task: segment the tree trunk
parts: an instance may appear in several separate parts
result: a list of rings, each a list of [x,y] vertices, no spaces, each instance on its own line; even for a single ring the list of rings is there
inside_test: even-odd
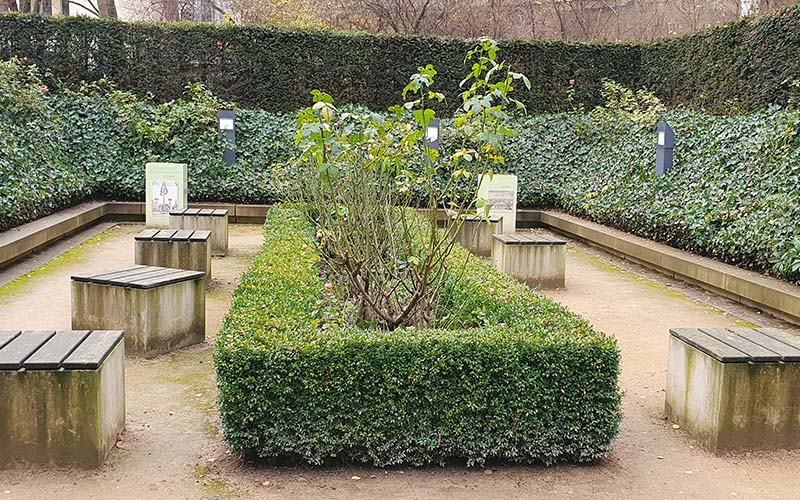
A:
[[[118,18],[115,2],[115,0],[98,0],[98,10],[101,18]]]
[[[7,12],[9,11],[14,12],[18,11],[16,0],[0,0],[0,12]]]
[[[30,13],[31,11],[31,1],[29,0],[19,0],[19,12],[24,13]],[[11,0],[12,4],[15,0]]]

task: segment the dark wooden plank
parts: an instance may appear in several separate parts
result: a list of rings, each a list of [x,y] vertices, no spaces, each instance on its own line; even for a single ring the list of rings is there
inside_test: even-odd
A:
[[[184,215],[187,209],[177,209],[179,210],[170,211],[169,214],[171,216],[179,216]]]
[[[147,241],[151,240],[156,233],[158,233],[158,229],[147,229],[135,236],[135,240],[143,241]]]
[[[18,330],[12,331],[0,331],[0,349],[1,349],[19,335],[22,332]]]
[[[190,209],[186,209],[183,214],[185,216],[197,215],[201,210],[202,209],[196,208],[192,208]]]
[[[214,209],[211,215],[214,216],[227,216],[228,214],[228,210],[226,209]]]
[[[95,369],[99,368],[111,352],[123,338],[123,331],[110,331],[98,330],[91,332],[83,342],[63,361],[62,366],[65,370],[90,369]]]
[[[150,289],[191,280],[202,279],[205,277],[205,273],[200,271],[178,270],[172,270],[176,272],[161,275],[143,278],[142,279],[129,282],[127,286],[139,289]]]
[[[210,238],[211,232],[210,230],[195,230],[188,240],[193,241],[206,241]]]
[[[214,212],[214,209],[201,209],[198,213],[197,215],[204,216],[212,216]]]
[[[764,335],[779,341],[793,348],[800,350],[800,336],[784,330],[769,328],[758,328],[757,330]]]
[[[179,230],[174,233],[171,239],[173,241],[189,241],[194,231],[192,230]]]
[[[177,231],[175,230],[160,230],[153,238],[154,241],[169,241],[174,235]]]
[[[120,277],[129,274],[135,274],[141,272],[145,272],[153,266],[137,265],[132,267],[121,270],[93,275],[75,275],[70,278],[75,281],[102,283],[104,279]]]
[[[175,272],[176,269],[159,267],[157,268],[152,268],[149,272],[141,273],[136,275],[106,280],[105,284],[115,286],[132,287],[132,283],[144,280],[152,279],[171,274]]]
[[[742,352],[750,357],[752,362],[776,362],[780,360],[780,356],[776,353],[745,338],[726,328],[700,328],[704,333]]]
[[[22,367],[28,370],[57,370],[61,368],[62,363],[84,340],[89,335],[89,331],[57,331],[49,340],[34,353],[24,361]]]
[[[791,346],[765,334],[756,329],[748,328],[732,328],[731,330],[736,334],[777,354],[783,362],[796,362],[800,361],[800,348],[796,348]]]
[[[750,361],[750,356],[713,337],[710,336],[698,329],[688,328],[675,328],[670,330],[671,334],[689,345],[721,362],[728,363],[745,363]]]
[[[0,352],[0,370],[19,370],[22,366],[23,362],[36,351],[56,333],[53,331],[23,331],[4,347]]]

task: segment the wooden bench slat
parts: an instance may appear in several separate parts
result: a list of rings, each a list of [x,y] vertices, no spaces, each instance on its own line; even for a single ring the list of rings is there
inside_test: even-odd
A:
[[[140,276],[150,274],[154,272],[158,269],[164,269],[150,266],[145,266],[141,268],[121,270],[115,273],[110,273],[106,275],[94,276],[89,276],[85,281],[97,284],[109,284],[112,282],[118,282],[133,279],[137,276]]]
[[[129,274],[134,274],[147,271],[150,266],[141,265],[137,265],[132,267],[121,270],[93,275],[74,275],[70,278],[75,281],[86,282],[92,282],[101,283],[106,279],[110,279]]]
[[[131,288],[144,289],[148,289],[197,279],[201,279],[205,277],[205,273],[200,271],[178,270],[171,270],[178,272],[168,273],[162,275],[147,277],[137,280],[129,282],[128,284]]]
[[[192,234],[189,239],[191,241],[208,241],[211,235],[211,230],[195,230]]]
[[[795,349],[800,350],[800,335],[796,335],[786,331],[772,328],[759,328],[757,329],[761,334],[774,339]]]
[[[742,352],[750,357],[750,361],[755,362],[776,362],[780,360],[780,356],[774,352],[747,339],[726,328],[702,328],[701,331],[710,336]]]
[[[103,283],[114,286],[131,286],[131,284],[139,281],[157,279],[174,273],[177,270],[170,268],[156,267],[152,267],[150,271],[130,276],[125,276],[118,278],[107,280]]]
[[[555,237],[549,236],[546,237],[541,235],[529,233],[510,233],[506,234],[498,234],[492,235],[493,238],[507,245],[566,245],[566,241]]]
[[[87,337],[64,361],[62,365],[64,369],[82,369],[86,370],[99,368],[114,348],[123,339],[123,332],[110,330],[97,330],[90,333]]]
[[[135,240],[144,241],[148,241],[152,239],[159,231],[160,230],[154,229],[147,229],[135,236]]]
[[[745,363],[751,360],[749,356],[725,343],[718,340],[697,329],[689,328],[674,328],[669,331],[672,335],[704,353],[722,362],[728,362]]]
[[[171,239],[173,241],[189,241],[194,231],[192,230],[179,230],[174,233]]]
[[[767,335],[756,329],[748,328],[733,328],[732,331],[739,336],[763,347],[777,354],[783,362],[795,362],[800,361],[800,348],[792,346],[779,340]]]
[[[49,340],[34,353],[24,361],[22,367],[29,370],[57,370],[61,367],[63,362],[84,340],[89,335],[89,331],[57,331]]]
[[[177,231],[175,230],[160,230],[153,238],[154,241],[169,241],[174,235]]]
[[[25,360],[37,350],[56,333],[53,331],[23,331],[13,340],[6,345],[0,352],[0,370],[19,370]]]
[[[14,331],[0,331],[0,349],[1,349],[15,338],[21,333],[18,329]]]

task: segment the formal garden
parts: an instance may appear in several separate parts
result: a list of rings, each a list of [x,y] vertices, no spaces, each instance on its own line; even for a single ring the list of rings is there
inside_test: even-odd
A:
[[[83,498],[128,498],[148,491],[158,498],[521,498],[547,496],[557,498],[793,498],[799,456],[800,306],[800,45],[800,8],[786,10],[659,42],[581,43],[375,35],[254,27],[145,23],[8,14],[0,16],[0,388],[0,487],[11,498],[45,498],[54,491]]]

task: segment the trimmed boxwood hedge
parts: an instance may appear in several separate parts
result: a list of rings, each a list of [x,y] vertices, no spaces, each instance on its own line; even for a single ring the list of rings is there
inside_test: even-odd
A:
[[[393,332],[356,328],[337,316],[337,306],[326,299],[309,224],[298,211],[276,205],[267,214],[263,252],[241,280],[218,339],[215,354],[223,434],[232,448],[252,458],[297,458],[317,464],[333,459],[370,463],[375,465],[440,463],[456,459],[471,465],[494,459],[513,462],[592,461],[607,454],[619,429],[621,396],[617,386],[619,355],[615,340],[594,331],[586,321],[459,249],[450,258],[466,263],[461,281],[448,283],[441,306],[460,316],[463,328],[452,330],[401,329]]]
[[[128,23],[82,17],[48,18],[26,15],[0,14],[0,58],[28,57],[71,86],[108,77],[123,89],[153,94],[158,102],[179,98],[187,84],[201,81],[217,95],[242,107],[291,112],[309,104],[311,89],[327,89],[338,103],[356,103],[378,110],[393,104],[409,77],[422,62],[433,64],[439,72],[436,79],[440,90],[454,98],[464,72],[463,55],[471,46],[463,39],[426,36],[392,36],[306,30],[284,30],[261,26],[220,26],[185,23]],[[693,34],[652,42],[630,43],[570,43],[558,41],[502,41],[503,55],[520,71],[531,77],[532,90],[521,98],[532,113],[565,111],[569,106],[566,98],[569,79],[577,80],[575,100],[591,107],[601,103],[600,84],[605,77],[632,88],[647,86],[669,105],[686,105],[721,114],[754,110],[800,97],[800,7],[794,6],[760,17],[744,19]]]
[[[463,39],[428,36],[394,36],[308,30],[285,30],[261,26],[221,26],[186,23],[132,23],[76,17],[61,18],[8,14],[0,16],[0,59],[27,57],[73,87],[83,82],[108,78],[122,89],[152,94],[158,102],[180,98],[187,83],[202,82],[218,96],[246,108],[258,108],[273,111],[294,111],[311,103],[310,90],[326,89],[338,103],[360,104],[381,111],[394,103],[418,65],[432,63],[437,70],[437,89],[451,98],[449,106],[456,106],[459,83],[465,74],[464,55],[473,44]],[[505,41],[502,54],[532,81],[532,91],[514,96],[526,103],[530,112],[563,110],[569,79],[579,79],[578,98],[590,105],[599,104],[601,79],[610,78],[633,87],[639,60],[638,47],[630,44],[586,43],[566,43],[558,41]]]

